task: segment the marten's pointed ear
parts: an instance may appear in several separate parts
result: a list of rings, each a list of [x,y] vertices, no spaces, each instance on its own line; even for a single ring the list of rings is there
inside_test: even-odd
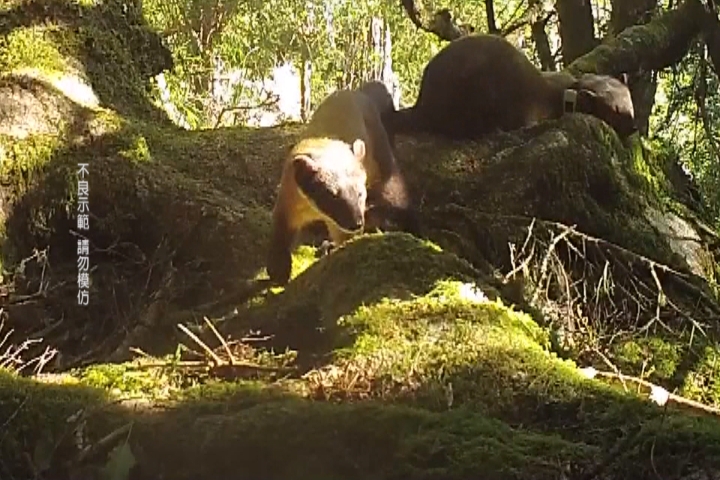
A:
[[[355,157],[360,160],[364,159],[366,152],[366,146],[364,140],[358,139],[354,141],[352,146],[352,150]]]
[[[628,74],[624,72],[619,74],[616,77],[620,82],[626,85],[628,84]]]
[[[293,172],[297,185],[304,186],[310,184],[314,178],[319,174],[319,165],[310,156],[304,155],[296,155],[292,161]]]

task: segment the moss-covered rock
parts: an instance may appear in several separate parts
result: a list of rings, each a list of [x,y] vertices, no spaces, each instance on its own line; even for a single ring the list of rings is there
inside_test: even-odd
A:
[[[359,305],[340,318],[339,325],[354,332],[354,338],[302,378],[272,382],[208,383],[186,389],[177,382],[178,377],[131,365],[109,368],[93,367],[76,375],[75,385],[65,386],[63,410],[71,412],[77,403],[94,405],[102,395],[92,395],[89,385],[115,389],[122,397],[133,396],[132,408],[107,407],[90,415],[83,429],[90,440],[98,438],[130,421],[134,422],[128,437],[131,455],[138,466],[133,478],[390,478],[430,479],[557,478],[562,475],[581,475],[602,466],[606,478],[633,479],[653,478],[658,469],[679,478],[700,469],[720,469],[720,423],[671,410],[666,412],[638,398],[584,377],[571,362],[561,360],[546,350],[547,334],[529,317],[488,299],[467,277],[467,267],[447,254],[423,250],[416,240],[418,266],[430,260],[443,275],[428,275],[421,266],[413,271],[419,279],[435,279],[433,287],[395,277],[394,286],[413,285],[426,293],[375,302],[376,291],[367,290],[354,300]],[[60,442],[70,426],[30,420],[31,411],[18,408],[18,401],[1,401],[0,416],[16,412],[7,426],[16,446],[58,445],[63,448],[45,453],[50,468],[78,455],[69,442]],[[36,402],[55,401],[50,388],[5,376],[5,391],[30,392]],[[152,399],[167,396],[168,387],[173,394],[162,409],[138,408],[138,396]],[[323,300],[328,312],[346,309],[349,296],[340,293]],[[300,285],[294,295],[313,295],[312,283]],[[316,268],[317,279],[333,278],[329,269]],[[369,248],[358,241],[345,246],[348,252]],[[349,280],[359,280],[368,272],[358,269],[348,274]],[[5,458],[15,460],[18,451],[8,447]],[[367,244],[393,240],[363,239]],[[110,462],[102,455],[95,463]]]
[[[154,105],[147,88],[147,80],[165,69],[172,68],[172,56],[156,33],[150,30],[134,3],[115,0],[80,2],[57,0],[10,0],[2,3],[0,9],[3,19],[0,29],[0,70],[7,81],[7,75],[28,76],[36,81],[35,89],[44,89],[46,95],[65,97],[80,105],[88,107],[107,107],[125,116],[149,118],[168,127],[172,125],[163,112]],[[25,95],[32,95],[32,91],[27,91]]]

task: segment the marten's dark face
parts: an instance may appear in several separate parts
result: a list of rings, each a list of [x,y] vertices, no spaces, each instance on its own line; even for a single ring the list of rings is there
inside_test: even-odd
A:
[[[335,152],[331,161],[325,158],[313,159],[305,155],[299,155],[292,161],[296,183],[304,195],[318,210],[335,222],[340,229],[350,233],[357,233],[363,230],[367,196],[366,182],[366,174],[357,161],[350,161],[353,154],[348,148],[347,152]],[[325,151],[324,156],[329,153]]]
[[[631,94],[626,82],[625,74],[619,78],[603,75],[585,74],[579,78],[574,87],[578,93],[578,110],[596,116],[615,129],[620,137],[625,138],[631,135],[637,131],[634,115],[634,109]]]

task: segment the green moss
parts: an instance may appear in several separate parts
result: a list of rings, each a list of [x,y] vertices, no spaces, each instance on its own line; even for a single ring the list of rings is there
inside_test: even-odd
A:
[[[98,109],[87,123],[87,128],[96,135],[110,135],[118,133],[123,129],[128,129],[132,128],[132,124],[112,110],[102,109]]]
[[[60,165],[56,162],[58,152],[63,150],[64,139],[53,135],[33,135],[25,139],[19,139],[0,137],[0,144],[5,150],[0,174],[0,178],[6,184],[12,185],[8,206],[4,224],[6,235],[16,236],[19,228],[26,235],[32,232],[45,238],[53,233],[56,219],[70,215],[72,206],[77,193],[77,164],[68,164]],[[11,264],[20,259],[31,250],[25,245],[18,249],[17,238],[2,237],[3,256],[7,263]],[[50,197],[36,205],[29,206],[39,193]],[[19,210],[28,214],[29,221],[25,222],[19,221]],[[37,184],[45,182],[46,192],[37,192]],[[23,244],[29,241],[30,236],[24,236]]]
[[[713,343],[704,348],[701,352],[700,357],[693,369],[686,377],[682,387],[682,394],[687,397],[696,399],[704,403],[712,405],[720,405],[720,359],[718,355],[720,351],[720,345]]]
[[[119,155],[129,160],[133,163],[147,161],[152,161],[152,156],[145,137],[140,134],[136,134],[131,137],[129,148],[123,149],[119,151]]]
[[[170,65],[170,55],[162,45],[160,38],[146,26],[142,18],[131,14],[124,2],[108,1],[91,5],[61,0],[44,0],[9,9],[5,20],[12,29],[0,38],[0,70],[7,72],[19,71],[41,77],[69,76],[91,87],[103,105],[111,107],[124,115],[148,119],[167,126],[172,124],[165,114],[153,104],[147,89],[147,82],[149,78]]]
[[[643,180],[643,182],[635,181],[634,185],[638,186],[643,191],[657,195],[663,192],[665,185],[663,184],[664,178],[661,171],[653,166],[650,159],[653,155],[652,153],[643,148],[641,141],[633,141],[630,151],[630,155],[632,160],[631,166],[634,173]]]
[[[65,57],[60,53],[49,32],[57,32],[59,28],[52,26],[34,26],[32,27],[15,29],[8,35],[0,38],[0,71],[7,74],[20,69],[36,69],[49,74],[55,74],[66,71],[69,67]]]
[[[161,371],[157,369],[145,368],[136,364],[99,364],[73,372],[77,379],[84,385],[94,388],[102,389],[111,393],[116,396],[127,397],[136,397],[140,395],[151,397],[165,396],[172,391],[178,389],[180,376],[173,374],[172,369]]]
[[[316,253],[316,249],[305,245],[301,245],[293,252],[292,267],[291,278],[295,278],[303,272],[317,260]]]
[[[258,323],[269,321],[276,322],[287,316],[294,316],[294,312],[303,311],[303,321],[309,324],[319,322],[332,329],[340,316],[351,312],[362,303],[373,303],[385,298],[407,298],[416,295],[423,295],[434,288],[437,281],[458,277],[469,279],[477,275],[470,265],[453,254],[442,251],[438,246],[403,233],[365,234],[351,240],[328,256],[314,262],[291,282],[287,286],[282,293],[270,297],[269,301],[247,314],[256,318]],[[311,263],[310,250],[299,250],[307,254],[306,261]],[[408,271],[423,272],[419,275],[407,275]]]
[[[24,139],[19,139],[0,136],[0,161],[0,176],[5,184],[11,181],[23,183],[15,185],[16,191],[23,192],[32,180],[33,174],[48,165],[54,152],[62,143],[55,135],[34,135]]]
[[[21,198],[30,192],[45,168],[50,164],[55,151],[63,143],[58,137],[50,135],[34,135],[24,139],[18,139],[4,136],[0,136],[0,183],[11,186],[6,195],[6,205],[11,206]],[[21,258],[12,241],[8,242],[8,232],[13,229],[10,223],[12,210],[6,207],[3,213],[6,217],[0,225],[0,247],[3,253],[3,266],[10,266],[17,260]],[[53,209],[58,205],[54,202],[46,205],[35,214],[31,228],[47,228],[49,218],[48,209]],[[66,189],[71,189],[70,185],[66,185]]]
[[[226,478],[238,462],[244,466],[240,478],[283,478],[476,479],[514,478],[555,479],[562,471],[586,471],[616,448],[606,473],[614,478],[653,478],[655,469],[685,471],[693,465],[720,466],[720,425],[713,419],[699,419],[669,410],[664,419],[662,410],[601,382],[584,378],[571,362],[560,360],[546,350],[548,335],[526,315],[489,300],[470,281],[452,279],[466,269],[435,247],[399,234],[381,238],[371,235],[348,244],[346,253],[358,254],[378,243],[401,245],[415,251],[417,261],[444,265],[444,275],[435,275],[434,288],[411,296],[368,301],[376,295],[366,289],[364,299],[338,322],[355,333],[354,341],[335,352],[327,366],[310,372],[301,379],[270,383],[261,380],[212,382],[175,390],[173,406],[148,418],[137,416],[129,440],[134,452],[144,455],[144,469],[167,478]],[[93,366],[76,372],[83,383],[134,392],[141,396],[155,396],[151,374],[132,373],[128,366]],[[331,402],[306,401],[299,394],[314,394],[321,371],[323,393]],[[24,443],[35,432],[12,432]],[[312,275],[328,257],[311,266],[303,275]],[[649,341],[654,351],[666,351],[668,346]],[[96,422],[89,426],[93,435],[103,434]],[[160,390],[168,388],[164,381],[153,383]],[[219,461],[232,453],[235,463]],[[354,275],[368,273],[358,265]],[[333,299],[343,303],[348,300],[337,294]]]
[[[656,337],[648,337],[644,338],[638,338],[624,342],[620,342],[614,346],[613,353],[617,361],[617,367],[622,371],[642,372],[642,376],[650,376],[661,379],[668,379],[675,375],[681,359],[681,348],[676,341],[672,342]]]
[[[134,420],[130,444],[152,475],[170,478],[226,478],[238,462],[244,466],[240,478],[330,478],[431,479],[557,478],[561,469],[586,471],[615,448],[607,473],[615,478],[653,478],[655,469],[687,470],[691,465],[720,466],[720,426],[717,421],[686,416],[670,407],[667,413],[635,395],[583,376],[574,364],[548,352],[548,334],[528,316],[487,297],[492,290],[483,285],[466,263],[430,243],[400,233],[362,236],[309,266],[279,295],[258,308],[280,313],[271,300],[283,298],[288,307],[316,304],[327,332],[335,322],[345,338],[323,363],[300,378],[271,382],[266,380],[212,381],[186,387],[171,374],[124,365],[93,366],[74,372],[82,383],[141,397],[171,396],[171,405],[148,418],[125,412],[112,423]],[[677,356],[672,345],[651,339],[626,345],[624,352],[629,363],[654,354],[658,370],[668,375]],[[304,317],[290,329],[296,337],[315,329]],[[105,435],[106,422],[95,422],[88,426],[92,435]],[[24,445],[37,430],[13,432]],[[234,454],[232,466],[220,460]],[[305,395],[330,401],[307,401]],[[283,361],[278,357],[258,362]],[[705,364],[713,368],[709,355]],[[336,281],[341,271],[344,282]]]

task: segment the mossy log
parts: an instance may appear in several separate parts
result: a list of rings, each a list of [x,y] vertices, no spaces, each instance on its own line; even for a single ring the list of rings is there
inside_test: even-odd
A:
[[[432,138],[398,138],[397,155],[423,219],[423,239],[400,233],[364,235],[318,261],[310,247],[297,252],[292,281],[282,292],[260,291],[270,214],[282,162],[301,126],[188,132],[174,127],[153,103],[144,80],[172,64],[158,37],[148,30],[137,11],[115,0],[95,6],[48,0],[1,5],[0,151],[2,186],[2,260],[5,273],[4,318],[13,330],[11,343],[42,336],[33,348],[58,347],[55,369],[79,366],[62,385],[48,385],[0,372],[0,477],[126,475],[134,462],[131,479],[272,478],[618,478],[679,478],[720,469],[720,424],[673,405],[661,410],[641,396],[584,377],[570,358],[582,364],[595,362],[561,339],[609,335],[596,342],[627,374],[651,368],[654,381],[711,405],[720,406],[715,365],[718,306],[713,280],[718,270],[711,248],[717,234],[703,227],[702,216],[675,178],[671,160],[636,140],[624,146],[601,121],[581,114],[476,142],[458,143]],[[271,338],[254,344],[253,360],[264,366],[238,382],[208,381],[208,372],[187,376],[170,364],[86,364],[128,358],[130,345],[159,356],[174,351],[176,323],[195,324],[205,315],[215,318],[224,335],[238,339],[255,330]],[[92,281],[89,307],[77,306],[77,237],[86,234],[91,243]],[[78,163],[89,163],[90,230],[76,230]],[[142,397],[143,401],[111,403],[117,395]]]

